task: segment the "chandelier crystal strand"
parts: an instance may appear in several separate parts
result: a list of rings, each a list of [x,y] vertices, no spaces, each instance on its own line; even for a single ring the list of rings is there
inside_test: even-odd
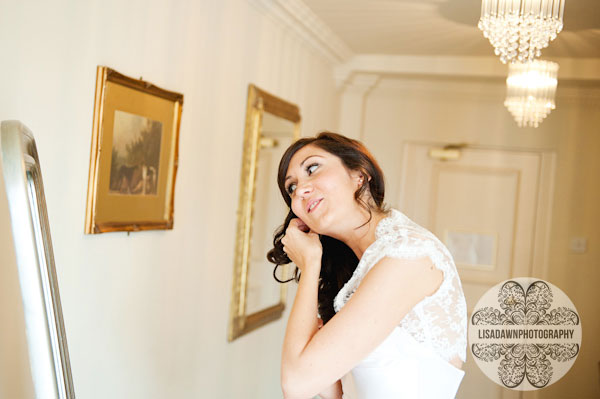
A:
[[[534,127],[538,127],[543,120],[555,107],[555,95],[557,84],[557,74],[559,66],[555,62],[535,60],[535,61],[524,63],[513,63],[509,65],[509,74],[507,78],[507,95],[504,104],[513,116],[519,127],[529,126]]]
[[[481,17],[478,24],[479,28],[495,49],[495,53],[503,63],[532,61],[535,57],[539,57],[543,48],[547,47],[550,41],[554,40],[563,27],[563,17],[565,0],[482,0]]]

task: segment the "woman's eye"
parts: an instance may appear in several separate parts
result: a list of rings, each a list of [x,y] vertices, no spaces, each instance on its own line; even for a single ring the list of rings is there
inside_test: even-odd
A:
[[[295,189],[295,184],[291,183],[293,184],[290,184],[287,188],[287,190],[286,190],[289,195],[291,195]]]
[[[313,173],[314,173],[315,169],[318,168],[319,164],[315,163],[312,164],[306,167],[306,171],[309,176]],[[296,184],[292,183],[286,188],[286,192],[291,196],[295,190],[296,186]]]
[[[309,175],[313,173],[314,173],[314,171],[319,165],[316,163],[312,163],[314,164],[309,165],[306,170]]]

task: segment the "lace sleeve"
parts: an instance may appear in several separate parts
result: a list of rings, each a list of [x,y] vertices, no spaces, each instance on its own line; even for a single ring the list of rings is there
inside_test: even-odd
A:
[[[382,256],[404,259],[415,259],[425,257],[429,257],[434,265],[443,272],[444,276],[441,285],[433,294],[427,296],[408,313],[402,321],[400,327],[408,331],[418,342],[429,342],[443,359],[450,360],[457,357],[464,362],[466,358],[466,303],[458,275],[452,258],[446,247],[431,233],[413,232],[407,232],[386,245]]]
[[[382,257],[388,257],[400,259],[415,259],[427,257],[431,260],[434,265],[444,273],[444,280],[449,277],[449,265],[452,261],[444,247],[431,233],[427,234],[406,230],[398,232],[398,235],[387,240],[381,253]]]

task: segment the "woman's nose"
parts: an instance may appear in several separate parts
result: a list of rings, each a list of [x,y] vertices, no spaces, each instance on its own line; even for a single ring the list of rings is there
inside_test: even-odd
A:
[[[299,196],[303,197],[311,193],[312,191],[312,185],[308,183],[301,183],[303,184],[299,184],[296,190],[299,195]]]

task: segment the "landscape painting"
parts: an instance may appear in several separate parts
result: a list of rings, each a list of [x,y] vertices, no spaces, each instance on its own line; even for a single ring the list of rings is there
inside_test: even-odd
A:
[[[114,119],[113,140],[110,173],[109,193],[120,195],[156,195],[158,178],[162,130],[162,123],[145,117],[118,110],[116,109]]]

